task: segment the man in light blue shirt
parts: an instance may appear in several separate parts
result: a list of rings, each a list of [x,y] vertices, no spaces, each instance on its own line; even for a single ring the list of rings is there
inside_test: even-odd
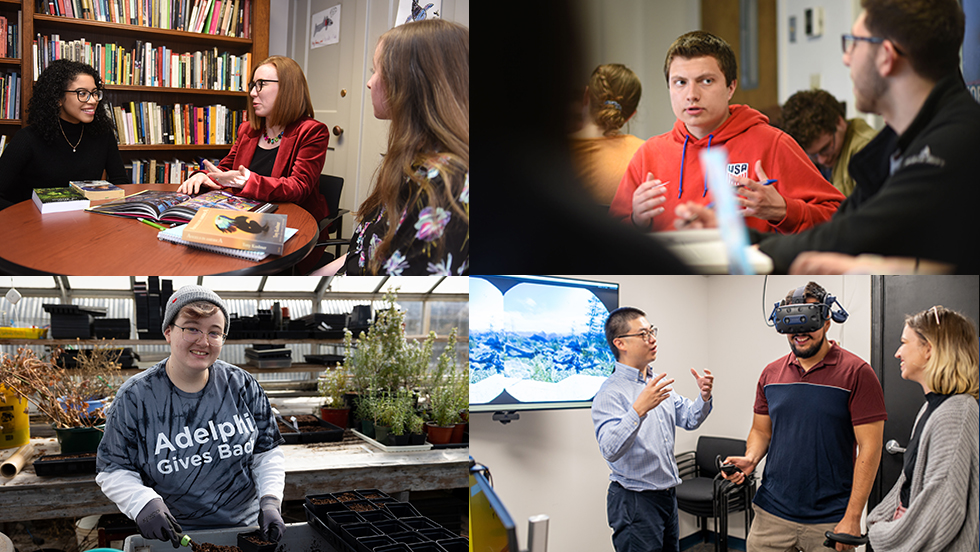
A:
[[[702,377],[693,367],[690,371],[697,381],[700,393],[693,402],[673,392],[669,385],[675,381],[653,371],[649,366],[657,357],[657,329],[649,324],[643,311],[632,307],[623,307],[613,311],[605,323],[606,340],[617,360],[614,372],[603,384],[593,400],[592,415],[599,447],[611,470],[609,489],[607,495],[607,518],[613,532],[613,543],[617,552],[679,551],[679,533],[676,497],[674,487],[681,483],[674,457],[675,425],[690,430],[698,428],[712,409],[711,395],[713,377],[708,369]]]

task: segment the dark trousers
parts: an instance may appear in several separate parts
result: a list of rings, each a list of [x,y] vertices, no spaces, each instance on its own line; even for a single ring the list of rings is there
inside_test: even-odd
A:
[[[607,492],[607,512],[608,522],[613,531],[613,542],[616,552],[679,552],[679,536],[678,513],[675,490],[671,489],[660,491],[630,491],[615,482],[611,482]]]

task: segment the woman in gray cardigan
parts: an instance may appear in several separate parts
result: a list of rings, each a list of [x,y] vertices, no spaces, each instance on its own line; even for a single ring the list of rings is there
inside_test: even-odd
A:
[[[902,378],[920,383],[926,395],[926,404],[920,409],[904,459],[903,471],[895,485],[868,517],[870,542],[876,551],[977,551],[980,544],[978,533],[980,510],[978,504],[980,440],[978,436],[978,331],[969,318],[940,306],[936,306],[906,318],[900,346],[895,356],[901,360]]]

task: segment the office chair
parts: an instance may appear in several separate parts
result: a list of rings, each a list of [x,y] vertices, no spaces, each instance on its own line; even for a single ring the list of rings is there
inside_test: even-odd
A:
[[[350,240],[343,237],[342,224],[342,219],[345,214],[349,213],[349,209],[341,209],[339,205],[344,181],[341,177],[321,174],[319,180],[319,191],[325,198],[330,215],[318,222],[319,230],[322,234],[324,229],[328,229],[328,235],[336,232],[337,238],[318,242],[316,247],[325,246],[335,246],[333,259],[341,256],[341,247],[348,244]],[[331,259],[322,259],[318,267],[327,264]]]
[[[728,552],[728,512],[746,511],[746,537],[752,521],[751,501],[754,497],[756,486],[754,474],[748,475],[742,485],[736,485],[724,479],[716,463],[716,458],[724,459],[729,456],[742,456],[745,451],[746,441],[716,437],[701,436],[698,440],[696,451],[689,451],[675,456],[682,482],[676,489],[677,502],[679,510],[697,516],[702,535],[707,536],[707,517],[712,518],[715,535],[715,552]]]

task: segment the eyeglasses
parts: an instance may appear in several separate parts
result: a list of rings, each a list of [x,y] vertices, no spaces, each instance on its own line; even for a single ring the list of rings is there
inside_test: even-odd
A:
[[[836,138],[837,132],[835,131],[831,133],[832,138],[830,142],[820,150],[815,153],[808,153],[808,155],[815,163],[818,157],[828,158],[833,155],[836,143]]]
[[[74,90],[66,90],[65,93],[70,93],[74,92],[80,102],[85,103],[89,101],[90,97],[95,99],[97,102],[102,100],[104,96],[104,91],[101,89],[97,89],[93,91],[82,89],[78,89]]]
[[[182,332],[184,340],[191,343],[195,343],[199,341],[201,337],[206,333],[196,328],[186,328],[173,324],[173,326],[179,328]],[[218,332],[208,332],[206,335],[208,341],[217,345],[222,345],[227,336],[228,335]]]
[[[274,82],[277,83],[280,81],[276,80],[260,79],[255,81],[250,82],[248,89],[250,93],[253,88],[257,88],[258,92],[261,92],[266,84]]]
[[[878,37],[864,37],[847,34],[843,34],[841,38],[842,40],[842,50],[844,54],[849,54],[854,47],[857,41],[864,41],[875,44],[881,44],[887,39]],[[893,47],[898,54],[903,56],[906,54],[892,42]]]
[[[636,336],[639,337],[645,341],[649,341],[651,337],[656,337],[658,332],[657,327],[651,327],[648,329],[643,329],[636,333],[632,334],[625,334],[617,336],[615,338],[630,337]]]

